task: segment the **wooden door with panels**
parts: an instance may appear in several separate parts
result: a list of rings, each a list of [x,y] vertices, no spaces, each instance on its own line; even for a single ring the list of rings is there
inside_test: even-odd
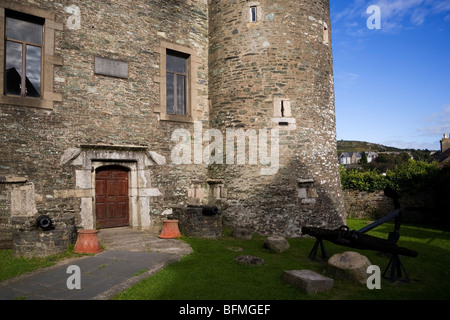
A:
[[[95,198],[96,220],[98,228],[108,228],[125,226],[129,226],[129,177],[128,179],[129,171],[128,169],[118,166],[108,166],[106,167],[102,167],[96,170],[95,181]]]

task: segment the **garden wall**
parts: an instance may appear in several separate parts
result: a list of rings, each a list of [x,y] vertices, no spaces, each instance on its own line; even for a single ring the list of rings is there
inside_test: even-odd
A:
[[[431,189],[424,191],[411,194],[402,194],[400,201],[401,208],[405,211],[403,218],[405,222],[413,222],[437,224],[443,226],[449,223],[448,210],[443,205],[441,197]],[[373,220],[378,219],[394,210],[393,200],[385,196],[383,191],[368,192],[364,191],[347,190],[343,190],[346,213],[348,218],[369,219]]]

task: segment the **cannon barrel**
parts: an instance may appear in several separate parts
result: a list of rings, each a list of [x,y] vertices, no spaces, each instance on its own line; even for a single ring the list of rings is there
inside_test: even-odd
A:
[[[202,214],[208,216],[213,216],[219,214],[220,212],[219,208],[215,206],[196,205],[195,205],[188,205],[188,207],[193,208],[201,208],[202,210]]]

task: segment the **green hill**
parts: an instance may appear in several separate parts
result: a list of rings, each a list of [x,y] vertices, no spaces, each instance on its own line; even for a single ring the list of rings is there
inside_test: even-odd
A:
[[[364,152],[362,151],[369,152],[399,152],[406,151],[405,149],[401,149],[368,142],[360,141],[337,140],[337,150],[339,155],[343,152]]]

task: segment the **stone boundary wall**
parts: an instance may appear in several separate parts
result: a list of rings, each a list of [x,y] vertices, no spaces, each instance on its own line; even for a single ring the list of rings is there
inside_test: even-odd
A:
[[[393,201],[385,196],[383,191],[372,192],[368,192],[349,190],[343,190],[344,200],[346,212],[348,218],[354,218],[363,219],[361,218],[377,219],[394,210]]]
[[[442,197],[431,189],[411,194],[401,194],[400,205],[404,212],[403,221],[407,222],[433,224],[441,225],[448,224],[450,220],[447,213],[448,209],[447,205],[442,203]],[[394,209],[393,201],[385,196],[383,191],[369,192],[349,190],[343,190],[346,213],[347,218],[367,219],[376,220],[393,211]]]

